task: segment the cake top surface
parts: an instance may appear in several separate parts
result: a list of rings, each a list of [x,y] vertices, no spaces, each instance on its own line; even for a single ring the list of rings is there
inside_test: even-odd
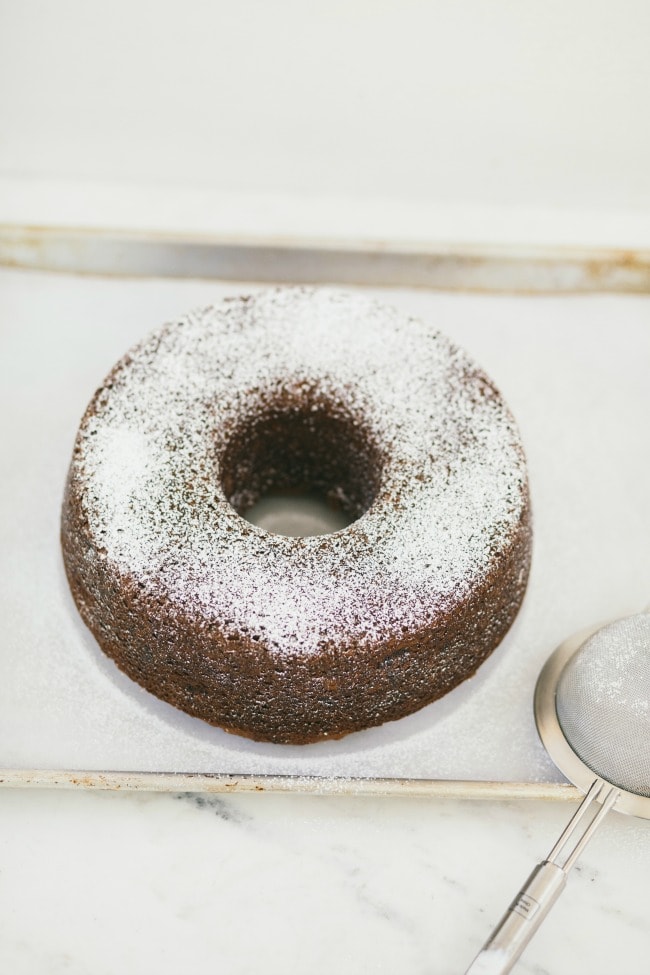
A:
[[[93,398],[79,429],[70,475],[86,517],[94,545],[93,558],[108,560],[116,571],[209,621],[211,617],[237,632],[244,626],[281,652],[311,652],[328,640],[375,638],[399,625],[406,633],[425,617],[450,611],[481,581],[512,538],[527,503],[526,465],[515,422],[497,390],[469,356],[431,326],[352,292],[283,288],[203,308],[157,330],[122,359]],[[332,404],[363,425],[384,457],[376,499],[357,521],[333,535],[297,538],[275,535],[248,523],[232,507],[223,491],[220,464],[231,433],[252,417],[301,398],[304,402]]]

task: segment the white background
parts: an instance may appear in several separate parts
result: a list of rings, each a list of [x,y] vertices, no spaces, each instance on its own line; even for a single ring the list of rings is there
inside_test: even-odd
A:
[[[298,0],[240,0],[229,2],[114,0],[110,3],[66,0],[52,2],[0,0],[0,218],[177,226],[230,232],[289,232],[380,237],[610,243],[625,246],[650,245],[650,6],[643,0],[522,2],[467,0],[331,0],[309,4]]]

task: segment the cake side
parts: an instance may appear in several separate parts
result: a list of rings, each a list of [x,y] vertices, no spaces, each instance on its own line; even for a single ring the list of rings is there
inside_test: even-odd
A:
[[[530,568],[532,536],[528,506],[509,546],[471,595],[450,610],[429,613],[429,624],[390,637],[379,647],[370,641],[324,641],[320,653],[303,656],[275,652],[254,633],[235,632],[218,621],[206,622],[165,600],[147,593],[138,581],[102,571],[97,560],[89,573],[87,555],[93,549],[75,505],[73,488],[67,491],[62,538],[66,570],[71,590],[82,617],[103,650],[132,679],[163,700],[212,725],[255,740],[289,744],[304,744],[346,734],[399,719],[438,699],[472,675],[499,644],[514,621],[524,596]]]

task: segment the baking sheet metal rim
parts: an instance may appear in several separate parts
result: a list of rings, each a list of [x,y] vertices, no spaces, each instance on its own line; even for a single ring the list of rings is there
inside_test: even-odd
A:
[[[265,283],[334,284],[417,288],[485,293],[576,294],[604,292],[650,294],[650,250],[551,246],[438,243],[352,239],[347,240],[272,236],[215,236],[101,228],[90,229],[59,226],[0,225],[0,266],[26,269],[109,276],[198,278]]]
[[[584,796],[579,789],[569,783],[553,782],[503,782],[497,781],[295,775],[158,772],[26,769],[0,769],[0,788],[80,789],[105,791],[228,794],[264,793],[356,798],[403,798],[509,800],[548,800],[577,801]]]

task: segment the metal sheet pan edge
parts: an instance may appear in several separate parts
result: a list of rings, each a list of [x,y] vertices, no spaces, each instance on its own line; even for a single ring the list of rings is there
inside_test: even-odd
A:
[[[445,244],[426,245],[392,241],[322,240],[311,238],[224,238],[105,229],[83,229],[49,226],[40,227],[0,224],[0,266],[81,274],[133,277],[166,277],[302,284],[335,284],[418,288],[487,293],[558,294],[605,292],[650,294],[650,251],[584,248]]]

